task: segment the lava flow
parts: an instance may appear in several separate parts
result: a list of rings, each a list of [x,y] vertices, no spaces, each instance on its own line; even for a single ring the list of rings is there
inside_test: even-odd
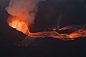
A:
[[[67,33],[63,34],[60,34],[54,30],[55,31],[47,31],[43,32],[31,33],[28,31],[30,30],[28,26],[28,23],[25,22],[20,20],[19,18],[14,18],[10,21],[8,21],[8,25],[14,28],[19,31],[23,32],[23,33],[28,35],[24,40],[14,43],[17,45],[26,46],[30,44],[34,41],[34,38],[40,38],[51,37],[60,39],[65,40],[75,40],[75,38],[81,37],[85,37],[86,35],[86,30],[84,28],[86,27],[82,25],[78,26],[80,25],[76,26],[78,25],[74,26],[76,25],[73,26],[70,26],[64,27],[60,29],[58,29],[58,31],[63,30],[67,30],[68,29],[72,31],[72,33],[68,34]],[[83,28],[82,29],[82,27],[83,27]],[[52,28],[52,30],[53,30],[53,29]]]

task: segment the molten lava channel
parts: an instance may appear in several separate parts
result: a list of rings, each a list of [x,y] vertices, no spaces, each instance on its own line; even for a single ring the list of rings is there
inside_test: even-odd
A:
[[[29,28],[27,23],[19,20],[20,19],[14,19],[10,22],[8,22],[9,26],[13,27],[14,28],[19,31],[24,32],[22,33],[26,34],[31,37],[35,38],[39,38],[42,37],[40,38],[44,37],[42,38],[47,37],[51,37],[60,39],[64,40],[74,40],[75,38],[82,37],[86,36],[86,30],[82,29],[76,30],[78,31],[73,32],[70,34],[59,34],[58,32],[54,31],[49,31],[43,32],[31,33],[29,32]],[[58,30],[64,30],[68,29],[73,28],[72,26],[66,26],[68,27],[64,27]],[[74,28],[74,29],[75,29],[76,28]],[[81,31],[83,32],[80,32]],[[67,38],[68,38],[69,39],[67,39]]]
[[[59,33],[55,31],[55,27],[54,30],[54,31],[38,32],[36,33],[30,33],[29,30],[30,30],[28,26],[28,23],[25,22],[20,20],[19,18],[14,18],[10,21],[8,21],[8,25],[12,27],[21,32],[24,32],[22,33],[29,35],[22,41],[16,43],[19,45],[24,45],[22,46],[26,45],[26,46],[30,43],[32,43],[34,38],[40,38],[51,37],[60,39],[65,40],[75,40],[75,38],[81,37],[85,37],[86,35],[86,30],[81,28],[81,29],[74,28],[78,26],[72,27],[74,26],[67,26],[60,29],[58,29],[58,31],[62,30],[71,29],[69,30],[73,30],[75,31],[70,34],[59,34]],[[32,42],[30,42],[31,39]],[[30,41],[29,42],[29,43],[26,42]],[[79,27],[80,27],[80,26],[79,25]]]

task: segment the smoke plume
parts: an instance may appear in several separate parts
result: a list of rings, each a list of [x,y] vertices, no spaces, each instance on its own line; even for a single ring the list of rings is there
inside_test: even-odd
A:
[[[3,9],[6,7],[9,0],[0,0],[0,7]]]
[[[37,11],[37,4],[41,1],[45,1],[43,0],[10,0],[9,5],[9,6],[5,8],[10,15],[18,17],[21,21],[28,22],[29,26],[30,25],[34,23],[34,18],[35,14]]]

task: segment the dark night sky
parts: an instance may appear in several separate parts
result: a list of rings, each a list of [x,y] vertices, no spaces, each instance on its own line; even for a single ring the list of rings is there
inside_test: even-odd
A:
[[[85,14],[86,16],[86,4],[85,3],[86,1],[84,2],[72,0],[73,1],[69,0],[71,1],[64,0],[66,1],[62,0],[56,0],[58,1],[54,0],[53,1],[51,0],[46,0],[46,2],[40,3],[39,8],[39,10],[36,17],[34,27],[36,30],[40,30],[40,31],[50,27],[50,28],[54,26],[56,27],[57,23],[58,25],[58,22],[61,27],[69,25],[76,25],[85,24],[86,23],[85,20],[86,22],[85,18],[86,20]],[[61,18],[58,17],[61,16]],[[33,28],[32,32],[34,30]]]
[[[36,38],[34,42],[26,47],[19,47],[13,44],[16,43],[14,42],[20,41],[26,37],[27,36],[22,33],[8,26],[6,20],[10,15],[3,9],[2,12],[0,9],[0,48],[1,52],[0,53],[0,57],[86,57],[86,37],[82,38],[75,39],[74,41],[64,41],[57,39],[51,38],[37,39]],[[31,32],[44,31],[42,30],[46,29],[50,27],[51,29],[54,25],[54,28],[57,24],[58,21],[61,27],[69,25],[79,25],[86,24],[86,15],[85,17],[86,13],[86,2],[85,0],[81,1],[67,0],[63,1],[65,0],[59,0],[61,1],[57,0],[58,1],[54,0],[46,0],[45,2],[41,2],[39,3],[38,12],[36,14],[35,19],[34,23],[35,22],[31,28]],[[61,16],[61,18],[58,17]]]

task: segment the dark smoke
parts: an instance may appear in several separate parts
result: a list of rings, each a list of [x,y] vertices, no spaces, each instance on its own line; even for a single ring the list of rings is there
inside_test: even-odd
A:
[[[0,7],[3,9],[6,7],[9,1],[10,0],[0,0]]]
[[[56,27],[57,25],[57,28],[69,25],[79,25],[86,24],[86,1],[84,0],[76,0],[78,1],[74,0],[46,0],[46,1],[39,4],[39,11],[37,13],[34,26],[32,27],[36,28],[31,30],[34,31],[32,30],[37,31],[41,31],[48,28]]]
[[[31,26],[31,30],[32,32],[43,31],[44,29],[51,28],[55,28],[53,27],[58,28],[69,25],[79,25],[86,24],[86,16],[85,18],[86,14],[86,1],[84,0],[76,0],[78,1],[74,0],[45,0],[47,1],[40,2],[38,5],[38,12],[37,10],[34,20],[35,18],[35,22],[33,19],[34,24],[35,25]],[[2,3],[0,3],[2,5],[4,6],[1,6],[1,7],[5,6],[3,7],[5,8],[7,2],[5,1],[7,0],[0,0],[0,2],[4,2]]]

